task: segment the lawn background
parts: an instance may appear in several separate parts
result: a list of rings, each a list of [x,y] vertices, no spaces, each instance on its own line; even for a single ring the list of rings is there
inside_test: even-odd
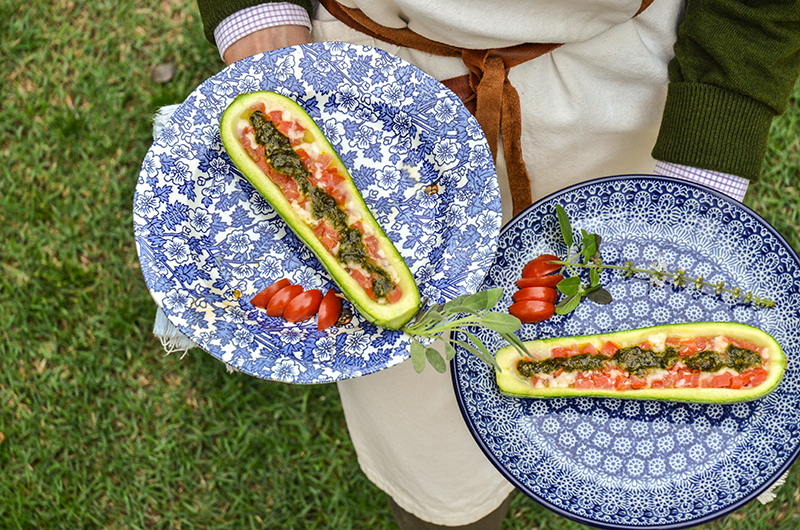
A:
[[[205,41],[193,1],[127,2],[119,0],[30,2],[0,0],[0,131],[0,231],[0,367],[0,529],[121,528],[217,529],[240,528],[396,529],[382,493],[360,474],[334,386],[293,386],[227,373],[223,365],[198,349],[183,357],[166,355],[151,333],[155,308],[141,276],[132,235],[132,197],[141,162],[151,142],[151,116],[161,105],[181,102],[197,85],[223,67],[215,50]],[[800,172],[800,84],[787,114],[775,122],[762,180],[752,187],[746,202],[775,226],[796,248],[800,248],[800,196],[797,183]],[[795,465],[775,501],[765,506],[757,502],[702,529],[800,529],[800,473]],[[505,529],[575,529],[587,528],[558,517],[520,494],[516,497]],[[178,67],[173,79],[161,85],[150,77],[154,68],[165,63]]]

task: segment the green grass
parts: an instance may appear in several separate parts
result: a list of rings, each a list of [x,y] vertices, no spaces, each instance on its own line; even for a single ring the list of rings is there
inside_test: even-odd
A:
[[[140,273],[132,236],[132,198],[140,164],[152,140],[150,117],[163,104],[182,101],[197,85],[222,67],[216,52],[204,39],[193,1],[140,2],[63,0],[49,3],[0,0],[0,77],[3,81],[0,113],[0,304],[0,528],[239,529],[243,528],[396,529],[383,495],[359,471],[334,385],[303,387],[261,381],[239,374],[228,374],[222,364],[197,350],[184,357],[166,356],[151,332],[155,308]],[[800,197],[796,180],[800,170],[800,87],[786,116],[775,122],[763,180],[753,187],[747,203],[777,227],[796,248],[800,248]],[[800,476],[795,467],[773,503],[763,506],[755,502],[705,529],[794,529],[800,527]],[[566,521],[519,494],[505,528],[569,529],[586,527]],[[149,79],[152,68],[167,61],[177,64],[176,78],[162,86]]]

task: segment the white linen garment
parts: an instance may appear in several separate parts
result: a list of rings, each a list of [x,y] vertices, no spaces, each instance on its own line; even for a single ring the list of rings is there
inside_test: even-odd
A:
[[[656,162],[649,156],[656,139],[666,95],[667,69],[683,4],[678,0],[657,0],[634,19],[641,2],[632,0],[397,0],[346,0],[342,4],[360,9],[374,21],[393,28],[407,27],[429,39],[461,47],[481,49],[531,42],[565,44],[553,52],[513,68],[508,77],[521,96],[522,146],[535,200],[570,185],[601,176],[616,174],[652,173]],[[431,523],[456,526],[471,523],[497,508],[513,489],[482,453],[468,430],[458,408],[449,374],[437,374],[430,366],[420,375],[407,362],[382,372],[337,383],[350,432],[364,474],[406,510]],[[460,59],[441,57],[387,44],[346,27],[320,6],[314,16],[312,38],[316,41],[341,41],[381,48],[412,63],[440,80],[468,73]],[[511,205],[501,152],[497,163],[505,220],[510,219]]]

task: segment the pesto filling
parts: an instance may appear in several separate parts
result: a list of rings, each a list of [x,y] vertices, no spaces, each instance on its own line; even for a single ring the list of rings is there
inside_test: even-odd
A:
[[[336,257],[337,261],[346,266],[358,265],[371,275],[372,289],[375,298],[385,298],[395,287],[389,273],[370,258],[361,231],[348,225],[348,216],[338,205],[334,197],[318,186],[313,186],[309,179],[311,175],[300,157],[294,150],[288,137],[279,131],[276,125],[259,110],[251,113],[249,120],[254,129],[255,141],[264,148],[264,158],[274,170],[295,180],[301,193],[310,198],[311,214],[314,219],[326,219],[339,235],[340,239]]]
[[[723,353],[707,350],[684,357],[680,357],[676,348],[668,347],[660,352],[635,346],[621,348],[610,357],[602,354],[583,353],[569,357],[551,357],[540,361],[534,360],[520,360],[517,364],[517,370],[524,377],[529,378],[541,374],[551,374],[559,370],[567,372],[581,371],[585,372],[603,369],[607,362],[620,369],[641,378],[656,370],[671,368],[680,359],[691,371],[715,372],[726,368],[730,368],[740,373],[746,370],[763,364],[763,357],[757,352],[730,344]]]

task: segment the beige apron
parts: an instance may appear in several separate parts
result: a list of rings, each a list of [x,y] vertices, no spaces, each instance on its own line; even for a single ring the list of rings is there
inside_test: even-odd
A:
[[[409,29],[426,38],[462,48],[479,49],[504,47],[527,43],[564,43],[548,54],[512,67],[507,76],[519,95],[522,127],[520,143],[534,201],[564,187],[596,177],[615,174],[652,173],[655,163],[650,154],[657,134],[666,94],[667,68],[682,7],[681,0],[657,0],[635,19],[640,0],[505,0],[501,2],[473,0],[349,0],[341,3],[358,9],[383,26]],[[482,454],[463,421],[455,399],[450,374],[439,374],[429,367],[421,375],[407,362],[382,372],[338,383],[349,432],[365,475],[406,510],[431,523],[456,526],[471,523],[497,508],[513,488]],[[315,41],[341,41],[377,47],[409,61],[438,79],[444,80],[470,73],[460,57],[440,56],[392,45],[349,28],[320,6],[314,17],[312,37]],[[511,217],[512,203],[501,140],[496,159],[505,222]]]

